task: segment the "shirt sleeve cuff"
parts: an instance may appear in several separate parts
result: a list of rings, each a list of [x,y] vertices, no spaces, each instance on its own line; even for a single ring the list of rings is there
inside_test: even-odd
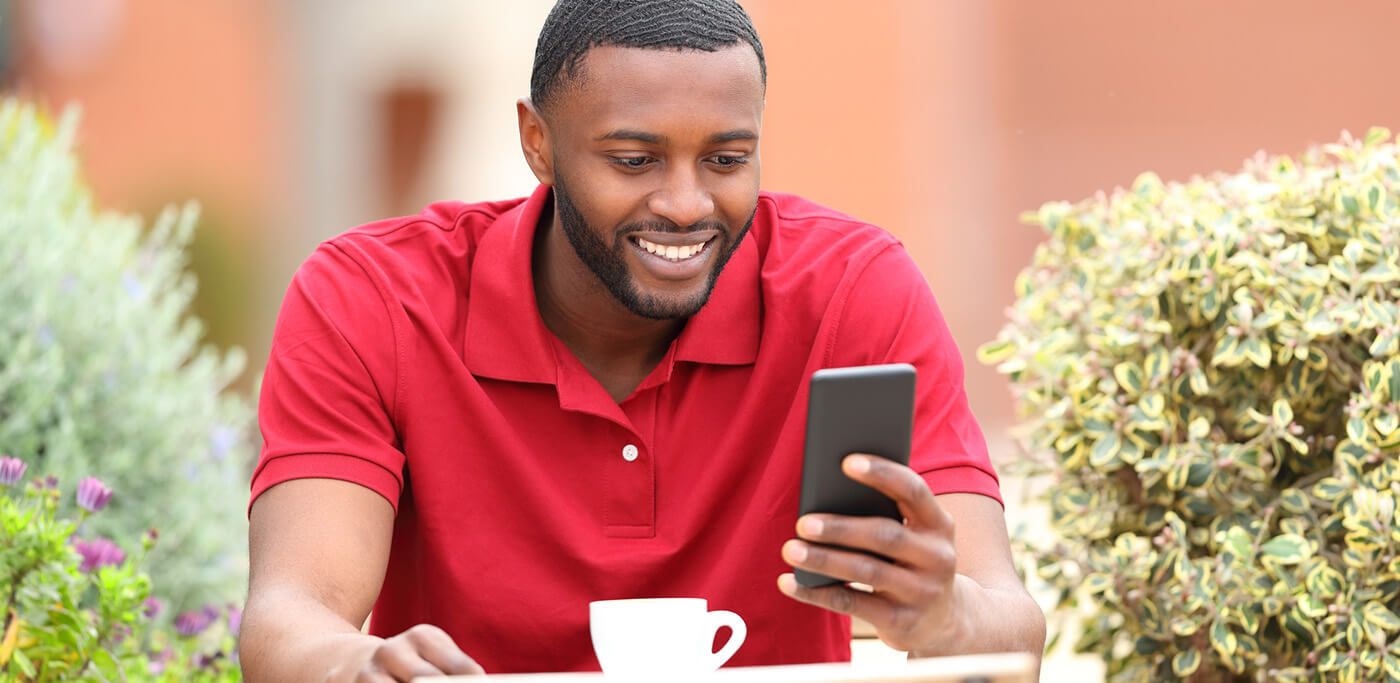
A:
[[[361,485],[378,493],[390,503],[396,515],[403,484],[396,474],[373,462],[358,457],[342,454],[295,454],[266,459],[253,475],[249,511],[256,500],[263,492],[276,485],[290,480],[315,478],[340,480]]]
[[[983,495],[992,498],[1004,507],[998,480],[995,475],[981,468],[969,465],[934,469],[920,473],[934,494],[939,495],[953,493],[971,493]]]

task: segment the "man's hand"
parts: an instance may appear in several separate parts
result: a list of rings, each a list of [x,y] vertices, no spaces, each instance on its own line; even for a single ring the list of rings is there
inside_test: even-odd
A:
[[[954,519],[939,506],[924,480],[911,469],[883,458],[857,454],[846,457],[841,465],[848,476],[885,494],[896,502],[906,522],[902,523],[883,517],[857,517],[828,514],[807,514],[797,521],[797,538],[783,544],[783,557],[790,565],[845,581],[872,586],[873,594],[842,585],[814,588],[799,586],[791,573],[778,577],[779,590],[795,599],[866,620],[875,627],[882,641],[896,649],[911,652],[933,648],[940,642],[961,639],[963,615],[955,604],[955,576]],[[869,551],[887,557],[888,561],[861,553],[814,544],[828,544]]]
[[[364,660],[348,664],[333,671],[327,680],[332,683],[407,682],[418,676],[461,675],[484,674],[483,668],[459,649],[449,635],[438,627],[426,624],[419,624],[395,636],[381,641]]]

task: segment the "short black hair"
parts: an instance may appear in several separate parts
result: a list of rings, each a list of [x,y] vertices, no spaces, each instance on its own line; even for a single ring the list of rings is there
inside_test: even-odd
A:
[[[559,0],[549,14],[539,35],[532,69],[530,97],[535,106],[543,109],[569,77],[573,76],[578,63],[591,48],[601,46],[713,51],[743,42],[749,44],[757,55],[762,79],[766,88],[766,67],[762,45],[748,15],[736,0]]]

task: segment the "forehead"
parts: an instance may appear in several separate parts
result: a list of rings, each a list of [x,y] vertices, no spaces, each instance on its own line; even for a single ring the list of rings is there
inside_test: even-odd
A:
[[[579,63],[570,86],[559,90],[555,104],[558,112],[569,126],[591,129],[686,126],[735,128],[750,127],[756,134],[763,109],[764,88],[757,56],[749,45],[742,43],[711,51],[600,46],[590,49]]]

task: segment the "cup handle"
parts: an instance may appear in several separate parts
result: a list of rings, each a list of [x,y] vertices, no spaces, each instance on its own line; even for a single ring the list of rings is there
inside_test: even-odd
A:
[[[709,670],[716,670],[729,660],[744,642],[747,632],[746,624],[739,615],[732,611],[719,610],[706,613],[709,637],[706,642],[712,642],[715,635],[721,627],[726,626],[731,627],[731,635],[719,651],[711,654],[709,660],[712,665]]]

